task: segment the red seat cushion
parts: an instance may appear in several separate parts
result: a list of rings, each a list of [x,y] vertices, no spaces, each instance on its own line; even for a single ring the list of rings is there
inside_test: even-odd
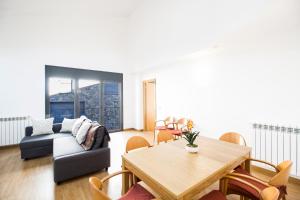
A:
[[[155,130],[166,130],[167,129],[166,126],[157,126],[156,125]]]
[[[230,179],[228,188],[229,192],[228,193],[242,194],[253,199],[257,199],[259,200],[259,195],[257,191],[255,190],[244,184],[237,181],[231,180]],[[240,177],[242,179],[254,185],[260,189],[262,190],[266,188],[267,186],[264,185],[257,181],[251,180],[246,178]],[[236,173],[238,173],[246,175],[253,177],[251,174],[241,167],[239,166],[233,171]],[[279,199],[285,195],[287,194],[286,186],[278,186],[277,188],[279,191],[280,192]]]
[[[256,190],[249,186],[236,180],[229,180],[228,185],[228,193],[231,194],[237,194],[245,196],[250,198],[254,200],[259,200],[260,198],[260,194]],[[258,181],[243,177],[237,177],[255,186],[261,190],[261,191],[267,187],[268,186],[266,186]],[[246,175],[253,177],[244,169],[240,167],[237,167],[234,172]]]
[[[152,194],[145,189],[145,188],[138,184],[135,184],[134,186],[130,188],[126,194],[119,199],[120,200],[150,200],[155,198]]]
[[[213,190],[213,191],[200,198],[199,200],[226,200],[226,196],[221,192],[217,190]]]
[[[179,136],[182,135],[182,131],[178,130],[169,130],[169,131],[171,134]]]

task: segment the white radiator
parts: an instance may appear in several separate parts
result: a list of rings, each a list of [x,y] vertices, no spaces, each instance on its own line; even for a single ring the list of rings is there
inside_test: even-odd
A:
[[[24,116],[20,117],[5,117],[1,118],[0,116],[0,146],[5,146],[10,145],[19,144],[20,140],[25,136],[25,127],[30,125],[30,123],[29,116]]]
[[[299,150],[300,146],[299,147],[300,137],[300,128],[287,126],[271,125],[267,124],[255,123],[251,125],[253,129],[252,139],[253,143],[252,144],[253,151],[252,152],[252,157],[270,162],[276,165],[285,160],[290,160],[293,162],[293,166],[292,170],[291,175],[297,178],[300,178],[300,154]]]

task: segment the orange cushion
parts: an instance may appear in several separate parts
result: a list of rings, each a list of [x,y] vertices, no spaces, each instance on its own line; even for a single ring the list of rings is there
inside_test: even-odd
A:
[[[226,199],[225,195],[221,192],[217,190],[213,190],[213,191],[200,198],[199,200],[226,200]]]
[[[145,189],[145,188],[138,184],[135,184],[134,186],[130,188],[126,194],[119,199],[120,200],[150,200],[154,198],[156,198],[149,192]]]

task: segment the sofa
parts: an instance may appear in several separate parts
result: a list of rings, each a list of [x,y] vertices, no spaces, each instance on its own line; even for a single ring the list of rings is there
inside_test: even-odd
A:
[[[83,175],[105,169],[107,170],[110,165],[110,150],[108,146],[109,136],[105,127],[104,126],[100,126],[97,131],[97,137],[95,143],[97,146],[87,151],[80,145],[77,142],[70,132],[60,132],[61,128],[61,124],[53,124],[52,131],[53,129],[54,134],[50,134],[36,135],[32,136],[33,128],[29,126],[25,130],[25,137],[20,141],[21,158],[25,160],[53,154],[53,159],[54,181],[57,183]]]

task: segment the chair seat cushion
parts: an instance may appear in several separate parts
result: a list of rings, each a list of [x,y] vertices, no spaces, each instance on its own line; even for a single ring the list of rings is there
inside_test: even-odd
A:
[[[157,126],[156,125],[155,130],[166,130],[167,129],[166,126]]]
[[[145,188],[138,184],[135,184],[134,186],[130,188],[126,194],[119,199],[120,200],[150,200],[155,198],[152,194],[145,189]]]
[[[182,135],[182,131],[180,130],[170,130],[169,132],[174,135],[181,136]]]
[[[260,195],[256,190],[249,186],[236,180],[229,180],[228,185],[228,193],[231,194],[238,194],[246,196],[254,200],[258,200],[260,199]],[[245,177],[238,177],[241,179],[255,186],[261,190],[261,191],[266,188],[268,187],[260,182],[259,180],[252,176],[251,176],[249,172],[248,172],[244,169],[240,167],[239,167],[235,169],[234,173],[237,173],[247,175],[252,177],[256,179],[257,180],[253,180]]]
[[[213,190],[213,191],[200,198],[199,200],[226,200],[226,199],[225,195],[221,192],[217,190]]]

